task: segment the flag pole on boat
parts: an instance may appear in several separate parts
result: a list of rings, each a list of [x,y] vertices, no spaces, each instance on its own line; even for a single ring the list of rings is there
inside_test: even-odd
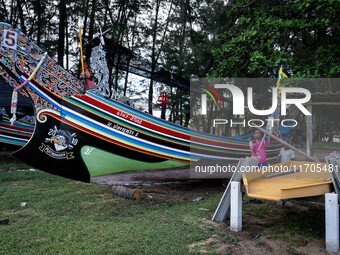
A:
[[[85,77],[85,70],[84,65],[83,52],[82,37],[81,27],[79,27],[79,31],[80,47],[81,58],[82,70],[82,76]]]
[[[280,113],[280,102],[279,105],[276,110],[277,111],[274,111],[271,117],[269,117],[266,130],[269,130],[270,133],[272,133],[272,129],[274,124],[273,120],[274,120],[275,115],[279,115]],[[279,70],[277,84],[278,95],[280,98],[281,94],[281,88],[280,83],[281,79],[286,78],[288,78],[288,76],[284,73],[282,69],[282,64]],[[261,148],[263,143],[266,136],[264,133],[261,143],[257,151],[257,155],[258,154]],[[277,133],[280,135],[281,138],[280,132],[278,127]],[[270,139],[270,135],[268,138]],[[271,121],[271,125],[270,123]]]

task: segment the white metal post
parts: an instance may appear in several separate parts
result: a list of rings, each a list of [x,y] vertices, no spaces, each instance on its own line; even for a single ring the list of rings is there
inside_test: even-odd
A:
[[[242,198],[241,187],[240,182],[232,181],[231,184],[231,194],[230,215],[230,229],[235,232],[238,232],[242,230]]]
[[[339,248],[339,215],[338,198],[338,194],[332,193],[326,193],[325,196],[325,216],[326,238],[326,250],[330,252],[337,253]]]

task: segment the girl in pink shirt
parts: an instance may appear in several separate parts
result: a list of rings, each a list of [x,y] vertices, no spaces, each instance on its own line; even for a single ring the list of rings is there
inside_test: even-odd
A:
[[[266,161],[266,149],[265,149],[269,144],[268,138],[266,137],[261,146],[260,150],[258,151],[262,139],[260,130],[255,130],[254,133],[253,140],[250,141],[249,145],[252,152],[252,156],[260,156],[260,160],[257,167],[262,168],[263,166],[267,166]]]

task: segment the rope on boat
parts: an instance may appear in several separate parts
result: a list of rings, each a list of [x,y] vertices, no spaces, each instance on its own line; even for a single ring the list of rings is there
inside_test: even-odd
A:
[[[41,66],[47,55],[47,51],[42,57],[34,70],[27,80],[20,85],[14,88],[12,95],[11,107],[11,111],[12,117],[10,120],[11,124],[12,127],[17,118],[16,117],[17,108],[18,94],[18,90],[19,90],[25,86],[26,86],[29,81],[32,80],[35,75]]]

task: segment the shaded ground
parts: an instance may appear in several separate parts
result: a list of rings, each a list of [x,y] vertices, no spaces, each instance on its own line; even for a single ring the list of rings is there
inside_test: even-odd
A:
[[[320,162],[326,162],[325,160],[325,156],[329,155],[330,153],[334,151],[338,151],[339,152],[340,150],[328,149],[313,149],[313,156],[318,158]],[[298,153],[295,152],[295,160],[300,161],[306,161],[306,158],[302,155]],[[303,148],[298,148],[302,151],[306,153],[306,150]]]

